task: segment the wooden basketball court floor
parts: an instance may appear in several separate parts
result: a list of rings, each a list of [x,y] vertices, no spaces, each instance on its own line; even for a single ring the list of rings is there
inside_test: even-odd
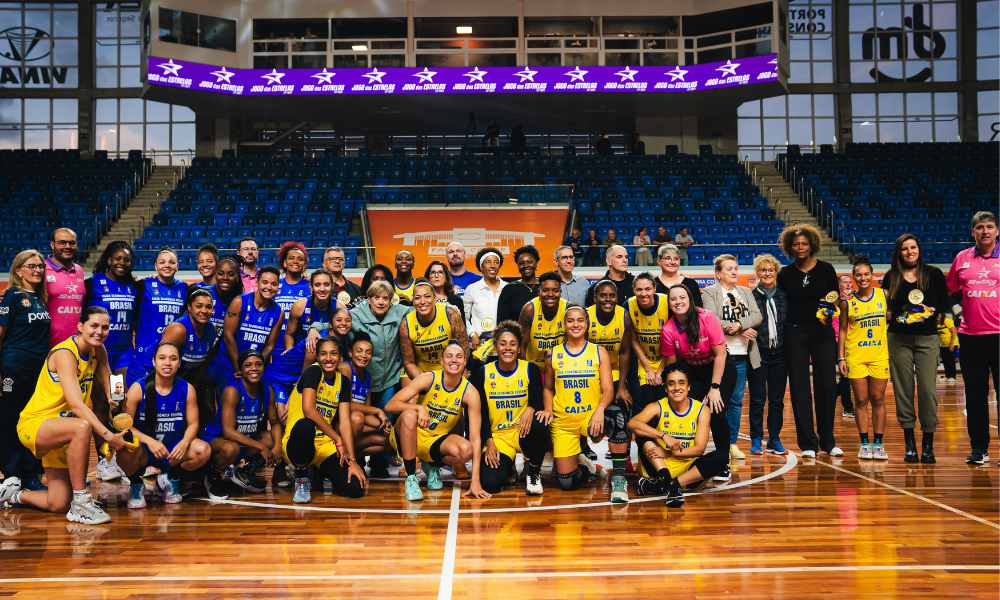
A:
[[[890,461],[858,461],[855,423],[837,410],[836,435],[845,457],[804,460],[795,454],[732,461],[733,481],[688,497],[684,509],[666,509],[661,498],[639,498],[630,478],[631,504],[610,505],[606,479],[571,493],[559,491],[546,476],[544,497],[527,498],[521,486],[482,502],[461,497],[462,489],[445,475],[445,489],[426,493],[422,504],[403,501],[401,480],[373,481],[365,499],[353,500],[318,492],[310,505],[293,505],[290,491],[233,495],[228,502],[207,502],[201,490],[176,506],[151,501],[145,510],[126,509],[127,486],[96,483],[91,486],[114,520],[105,526],[87,527],[69,523],[63,517],[18,508],[0,512],[0,596],[40,598],[145,598],[187,595],[210,598],[343,597],[454,598],[707,598],[904,597],[997,598],[1000,594],[1000,529],[996,438],[989,466],[974,467],[964,464],[969,451],[962,386],[941,383],[936,465],[904,464],[902,434],[896,421],[890,385],[886,442]],[[794,423],[786,397],[784,444],[795,453]],[[741,437],[748,432],[745,402]],[[997,423],[995,398],[991,406],[991,423]]]

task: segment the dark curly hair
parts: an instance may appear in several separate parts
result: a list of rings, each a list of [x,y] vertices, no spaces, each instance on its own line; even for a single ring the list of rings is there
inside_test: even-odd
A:
[[[127,282],[131,282],[133,286],[137,283],[132,273],[132,269],[137,266],[137,259],[133,250],[129,243],[122,240],[117,240],[109,243],[94,266],[93,271],[93,275],[106,273],[109,268],[110,259],[114,254],[120,250],[124,250],[129,254],[131,261],[129,268],[125,275]]]
[[[390,284],[392,284],[393,272],[390,268],[383,264],[374,264],[364,274],[360,287],[362,296],[366,296],[371,283],[374,272],[378,270],[382,271],[387,277]]]
[[[794,238],[798,236],[804,236],[809,240],[810,246],[810,256],[815,256],[820,252],[822,244],[819,230],[811,224],[797,223],[785,228],[779,237],[779,244],[786,255],[790,258],[794,258],[791,249]]]

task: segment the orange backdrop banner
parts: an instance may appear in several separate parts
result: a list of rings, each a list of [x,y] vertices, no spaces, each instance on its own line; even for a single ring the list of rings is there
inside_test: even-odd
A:
[[[411,252],[415,259],[414,276],[422,276],[429,262],[436,259],[447,262],[446,247],[453,242],[460,242],[467,251],[466,267],[470,272],[479,273],[475,263],[475,254],[480,248],[492,246],[501,250],[504,260],[501,276],[518,276],[512,256],[513,251],[524,245],[534,245],[541,256],[538,273],[554,269],[553,257],[556,250],[562,243],[567,214],[567,207],[544,207],[464,208],[416,208],[411,205],[369,206],[367,212],[374,250],[375,262],[394,267],[395,254],[404,249]]]

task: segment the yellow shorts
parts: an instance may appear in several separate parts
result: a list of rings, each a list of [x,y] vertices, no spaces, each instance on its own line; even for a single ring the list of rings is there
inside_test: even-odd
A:
[[[518,453],[524,454],[520,446],[520,437],[516,426],[506,431],[493,434],[492,438],[499,452],[513,460]]]
[[[64,418],[62,417],[45,416],[43,417],[34,417],[24,420],[19,420],[17,427],[18,437],[21,444],[31,451],[34,456],[41,459],[44,467],[53,468],[68,468],[67,455],[68,445],[47,452],[39,456],[35,446],[37,439],[38,430],[44,422],[52,418]]]
[[[335,442],[316,428],[317,435],[314,442],[315,450],[315,454],[313,459],[309,464],[313,466],[320,466],[324,461],[337,453],[337,448]],[[288,436],[284,436],[282,440],[282,451],[283,457],[290,465],[293,462],[288,458],[287,447]],[[290,432],[298,420],[288,424],[287,432]]]
[[[565,419],[555,418],[551,425],[551,434],[553,446],[553,458],[573,457],[581,453],[580,436],[589,436],[589,425],[593,412],[580,419],[575,418],[570,421]],[[594,442],[600,441],[604,435],[597,439],[591,438]]]
[[[436,433],[433,435],[421,434],[419,426],[418,427],[416,458],[422,461],[429,462],[433,462],[430,452],[431,447],[439,440],[451,434],[451,431],[440,433]],[[389,435],[390,445],[401,459],[403,455],[400,448],[400,443],[398,439],[398,433],[394,425]]]
[[[849,379],[859,379],[869,377],[880,379],[889,379],[890,375],[888,359],[868,362],[855,362],[847,361]]]

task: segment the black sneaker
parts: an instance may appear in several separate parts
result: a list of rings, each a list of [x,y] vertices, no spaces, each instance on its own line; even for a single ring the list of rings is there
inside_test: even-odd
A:
[[[685,500],[681,484],[677,480],[676,478],[672,478],[670,482],[667,485],[666,496],[665,503],[667,507],[674,508],[678,508],[683,507]]]
[[[715,475],[712,479],[717,482],[728,482],[731,478],[731,474],[729,466],[727,465],[724,470]]]
[[[973,449],[971,454],[966,459],[967,464],[983,465],[989,463],[989,458],[988,454],[985,450]]]
[[[380,456],[371,456],[368,462],[369,468],[369,477],[376,479],[387,479],[391,477],[388,470],[388,465],[385,459]]]
[[[309,477],[311,481],[311,491],[318,492],[324,492],[325,480],[315,467],[311,466],[309,468]]]
[[[224,500],[228,499],[228,491],[226,486],[220,475],[214,468],[210,468],[210,472],[205,478],[204,483],[208,497],[212,500]]]
[[[266,483],[257,479],[255,472],[244,468],[239,468],[234,471],[233,477],[229,480],[236,485],[251,492],[259,493],[265,490]]]
[[[665,487],[661,480],[642,477],[640,477],[638,481],[636,489],[639,496],[659,495],[664,493]]]

